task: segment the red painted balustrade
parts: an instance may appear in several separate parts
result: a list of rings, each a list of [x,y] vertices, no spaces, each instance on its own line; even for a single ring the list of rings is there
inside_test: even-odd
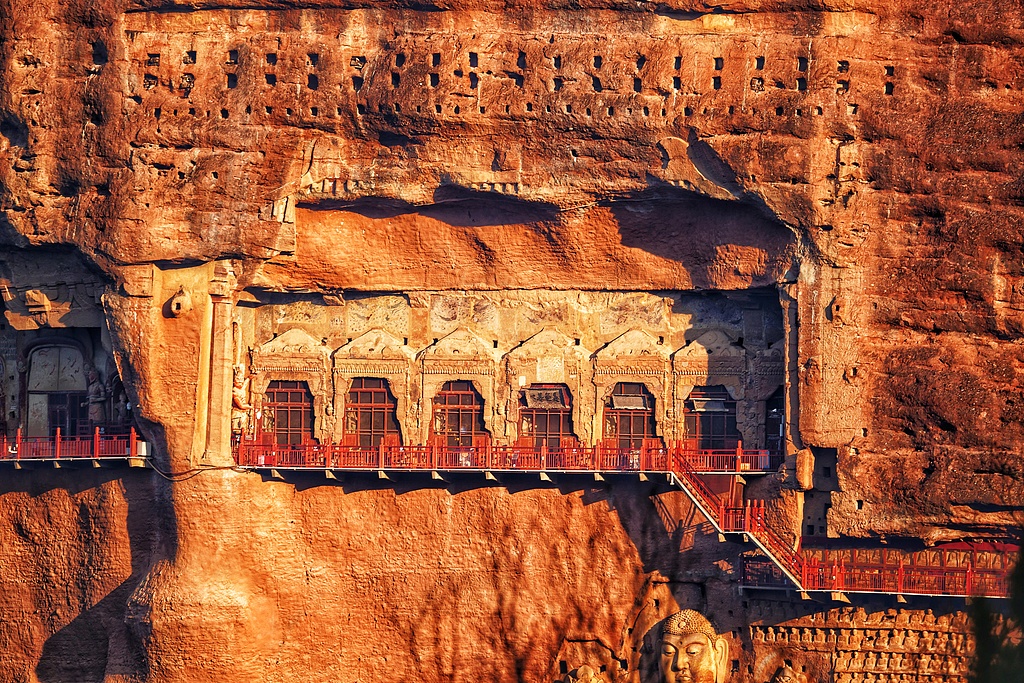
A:
[[[19,461],[77,459],[130,458],[138,457],[138,437],[133,427],[127,434],[102,434],[99,428],[95,429],[92,435],[67,437],[58,428],[53,436],[41,437],[25,437],[19,429],[13,439],[0,433],[0,461]]]
[[[884,593],[888,594],[1007,597],[1009,590],[1009,575],[1013,568],[1013,558],[1020,552],[1016,545],[983,543],[977,544],[959,543],[925,551],[912,552],[884,549],[849,549],[840,551],[813,549],[804,549],[800,554],[799,575],[803,589],[809,591]],[[742,584],[753,587],[786,588],[791,586],[776,564],[768,559],[746,558],[743,564]]]
[[[560,448],[485,445],[469,447],[381,445],[373,449],[347,445],[310,443],[291,445],[242,441],[234,446],[237,465],[248,467],[343,469],[456,470],[462,469],[528,471],[664,472],[673,471],[675,460],[682,458],[692,471],[704,473],[760,473],[776,471],[784,459],[763,450],[689,450],[681,446],[626,449],[603,446]]]

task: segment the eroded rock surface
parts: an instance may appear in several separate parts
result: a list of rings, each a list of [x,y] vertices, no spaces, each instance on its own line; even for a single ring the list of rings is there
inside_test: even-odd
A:
[[[447,381],[466,380],[483,396],[488,437],[507,445],[524,437],[519,392],[532,385],[563,384],[571,394],[574,435],[590,446],[609,436],[603,412],[617,383],[643,383],[654,403],[652,437],[684,438],[694,388],[721,387],[736,404],[737,433],[752,448],[781,448],[786,462],[778,474],[747,478],[746,497],[770,500],[770,516],[791,538],[829,536],[915,548],[942,541],[1004,539],[1021,523],[1021,332],[1024,325],[1021,196],[1023,14],[1017,4],[758,3],[572,4],[277,2],[12,2],[0,3],[0,280],[6,322],[0,329],[0,424],[7,432],[91,426],[75,404],[91,395],[112,427],[139,426],[162,473],[121,470],[1,470],[0,595],[0,679],[21,681],[384,680],[563,680],[583,667],[612,681],[656,680],[651,651],[658,622],[681,607],[706,611],[730,640],[732,680],[764,681],[785,665],[812,680],[961,680],[969,647],[961,602],[864,600],[849,610],[737,593],[740,544],[720,542],[684,497],[648,483],[326,479],[320,471],[283,482],[232,469],[231,437],[256,437],[271,382],[302,381],[311,395],[311,437],[344,442],[347,395],[354,377],[387,377],[404,443],[421,445],[436,436],[431,402]],[[33,374],[38,350],[70,349],[46,362],[60,381]],[[772,405],[785,428],[772,442]],[[715,491],[742,497],[723,478]]]

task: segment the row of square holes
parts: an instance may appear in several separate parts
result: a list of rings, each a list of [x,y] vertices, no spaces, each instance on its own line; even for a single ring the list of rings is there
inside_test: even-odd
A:
[[[850,103],[847,107],[847,114],[854,115],[858,110],[858,105]],[[359,103],[357,107],[357,114],[361,116],[367,113],[365,104]],[[319,117],[320,111],[318,107],[311,107],[309,112],[312,117]],[[163,113],[162,108],[157,108],[153,110],[155,119],[160,120]],[[231,116],[227,109],[220,109],[220,115],[222,119],[227,119]],[[813,108],[813,115],[818,116],[823,115],[823,110],[821,106]],[[524,112],[529,113],[534,112],[532,103],[525,103]],[[684,107],[684,116],[693,116],[694,112],[691,107]],[[774,112],[778,116],[782,116],[786,113],[784,107],[777,107]],[[380,113],[386,113],[390,111],[387,105],[380,103],[379,108]],[[615,107],[608,107],[606,111],[609,117],[615,116]],[[572,105],[564,105],[564,113],[569,114],[573,113]],[[392,106],[395,113],[401,113],[401,106],[395,102]],[[434,107],[437,114],[443,113],[443,106],[437,103]],[[648,107],[642,107],[642,113],[645,118],[651,115]],[[189,108],[188,115],[199,118],[195,108]],[[273,107],[267,105],[264,110],[267,115],[273,115]],[[457,105],[451,110],[455,115],[461,114],[461,107]],[[794,116],[803,117],[803,109],[794,109]],[[290,108],[285,108],[286,116],[292,116],[295,112]],[[735,107],[731,106],[727,109],[729,115],[735,115]],[[338,116],[343,116],[346,111],[339,107],[336,111]],[[588,117],[592,117],[592,110],[588,107],[584,113]],[[505,106],[505,114],[511,114],[510,104]],[[487,109],[481,105],[478,113],[485,114]],[[246,106],[246,115],[252,115],[251,107]],[[667,109],[661,109],[661,117],[667,116]],[[633,108],[627,108],[627,115],[633,115]],[[416,106],[416,112],[421,114],[421,106]],[[546,106],[546,113],[551,113],[551,106]],[[178,117],[178,110],[173,110],[173,116]],[[701,114],[707,115],[709,110],[705,108]],[[754,108],[752,115],[759,113]],[[211,112],[207,111],[205,116],[209,117]]]
[[[751,90],[759,92],[764,90],[764,77],[753,77],[750,82]],[[350,66],[360,70],[367,64],[366,56],[352,56]],[[315,74],[307,74],[307,87],[312,90],[319,89],[319,77]],[[230,72],[226,77],[228,90],[236,88],[238,83],[238,75]],[[797,70],[804,73],[808,71],[810,61],[805,57],[798,57]],[[159,66],[161,55],[157,53],[148,53],[147,66]],[[358,93],[365,81],[361,76],[352,76],[353,89]],[[603,92],[603,87],[599,76],[592,76],[592,87],[595,92]],[[308,64],[315,68],[319,62],[319,53],[307,53]],[[392,71],[391,78],[392,87],[397,89],[401,83],[401,73]],[[837,92],[849,91],[849,79],[837,80]],[[238,64],[238,50],[230,50],[228,54],[227,64]],[[395,57],[395,68],[401,68],[407,61],[404,53],[398,53]],[[196,63],[196,51],[188,51],[182,61],[187,64]],[[808,80],[804,77],[798,77],[796,90],[806,92]],[[837,61],[837,73],[849,72],[849,61]],[[479,65],[478,53],[469,52],[469,64],[472,69]],[[277,53],[266,53],[265,58],[268,65],[275,66],[278,60]],[[524,52],[518,52],[517,68],[526,69],[526,56]],[[278,80],[275,73],[265,73],[265,80],[268,85],[275,86]],[[439,87],[440,74],[429,73],[430,87]],[[477,89],[479,78],[477,74],[469,72],[470,89]],[[144,81],[147,88],[155,87],[157,80],[155,76],[147,74]],[[636,76],[633,80],[633,91],[639,93],[643,88],[642,79]],[[717,56],[714,60],[714,70],[724,71],[724,59]],[[677,92],[682,89],[681,77],[673,76],[672,89]],[[560,91],[565,81],[556,76],[553,80],[553,90]],[[524,87],[524,77],[519,74],[510,74],[518,87]],[[763,71],[765,64],[764,56],[755,58],[755,69]],[[431,67],[440,66],[441,53],[432,53]],[[894,83],[888,80],[884,86],[884,93],[891,96],[894,91]],[[712,89],[719,90],[722,86],[721,76],[713,76]],[[604,59],[600,56],[593,56],[594,69],[602,68]],[[886,77],[894,77],[895,67],[887,64],[884,68]],[[556,56],[551,58],[555,69],[561,69],[562,57]],[[677,71],[682,68],[682,56],[675,56],[674,67]],[[642,55],[637,60],[637,72],[648,62]],[[464,76],[463,70],[455,70],[452,74],[459,78]],[[776,82],[780,90],[786,87],[780,82]]]
[[[764,78],[751,78],[750,87],[752,91],[761,92],[765,91]],[[307,88],[314,91],[319,89],[319,77],[310,73],[307,77]],[[146,74],[144,78],[144,88],[149,89],[155,88],[159,81],[156,76]],[[850,91],[850,81],[843,79],[836,82],[836,91],[841,94]],[[238,84],[237,74],[231,73],[226,75],[226,89],[235,89]],[[182,80],[182,89],[190,89],[195,80],[193,74],[184,74]],[[359,93],[365,81],[362,77],[352,76],[353,90]],[[430,88],[439,87],[440,75],[432,72],[429,76]],[[479,77],[472,71],[469,75],[470,89],[478,89]],[[267,85],[274,87],[277,83],[276,74],[266,73],[265,78]],[[894,95],[894,83],[888,80],[884,85],[884,95]],[[806,78],[798,78],[796,90],[802,92],[807,90]],[[400,85],[400,75],[396,72],[392,72],[392,88],[397,89]],[[712,90],[720,90],[722,86],[721,77],[712,77]],[[681,78],[673,77],[672,89],[677,92],[682,89]],[[553,81],[553,89],[556,93],[561,90],[563,84],[562,79],[556,77]],[[595,77],[593,81],[593,92],[604,92],[600,80]],[[637,78],[634,82],[633,92],[642,93],[642,80]],[[512,75],[518,87],[523,87],[523,80],[521,76]],[[460,78],[464,76],[463,72],[455,70],[454,75]],[[778,89],[786,89],[784,84],[777,82]]]

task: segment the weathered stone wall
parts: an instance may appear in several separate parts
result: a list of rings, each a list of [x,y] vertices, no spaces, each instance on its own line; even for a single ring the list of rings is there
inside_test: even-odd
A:
[[[0,332],[5,427],[18,426],[18,350],[35,334],[91,335],[104,375],[120,374],[160,469],[182,473],[196,464],[231,465],[224,445],[236,320],[244,354],[289,329],[307,329],[330,354],[377,326],[410,343],[412,358],[457,326],[471,327],[505,353],[549,325],[593,352],[629,328],[645,329],[675,351],[693,340],[683,311],[648,320],[641,305],[612,324],[589,301],[685,301],[689,290],[774,289],[781,304],[795,469],[750,488],[779,498],[778,515],[834,535],[919,541],[1004,536],[1020,522],[1021,255],[1022,13],[1014,3],[718,3],[523,5],[460,2],[369,7],[343,2],[97,3],[0,1],[0,229],[6,324]],[[433,491],[420,482],[264,482],[256,475],[213,469],[172,484],[151,474],[4,470],[0,496],[0,582],[17,588],[0,596],[2,680],[371,680],[416,676],[428,680],[552,680],[585,663],[603,663],[614,680],[650,680],[643,636],[676,606],[704,609],[730,637],[737,680],[762,681],[787,657],[819,681],[852,674],[957,681],[964,663],[951,637],[908,645],[900,666],[848,645],[847,632],[920,616],[929,604],[964,632],[959,606],[916,602],[894,616],[874,602],[850,624],[823,604],[738,595],[734,572],[739,545],[717,542],[685,503],[641,485],[483,488],[461,481]],[[520,302],[529,324],[489,315],[472,302]],[[715,326],[756,347],[745,327],[716,318]],[[67,264],[42,247],[60,244],[83,255]],[[325,386],[344,376],[327,356]],[[585,309],[572,325],[545,317]]]

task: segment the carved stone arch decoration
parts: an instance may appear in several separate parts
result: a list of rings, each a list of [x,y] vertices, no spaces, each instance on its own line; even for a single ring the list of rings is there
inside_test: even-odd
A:
[[[420,373],[419,435],[422,443],[428,443],[433,406],[433,398],[447,381],[470,381],[484,401],[483,419],[485,427],[494,439],[505,439],[504,424],[499,421],[496,376],[501,354],[493,342],[462,326],[420,351],[418,358]]]
[[[291,328],[251,351],[251,385],[253,410],[257,412],[261,411],[267,389],[271,381],[305,381],[312,396],[314,416],[313,436],[322,443],[329,442],[334,432],[333,390],[331,385],[330,364],[330,350],[319,340],[300,328]]]
[[[506,403],[506,420],[510,440],[514,441],[519,435],[519,399],[521,390],[534,384],[564,384],[570,392],[572,425],[577,438],[583,443],[592,443],[594,439],[593,426],[594,417],[593,412],[594,399],[593,368],[590,360],[591,352],[572,338],[556,330],[545,328],[508,352],[504,357],[505,385],[508,393]]]
[[[672,354],[672,367],[676,390],[676,401],[684,401],[695,386],[716,385],[724,385],[733,399],[740,400],[744,399],[747,373],[745,349],[734,343],[732,338],[720,329],[706,332]]]
[[[661,339],[644,330],[632,329],[617,337],[593,354],[594,384],[596,391],[594,407],[594,434],[599,439],[603,433],[602,419],[605,407],[617,383],[642,383],[655,398],[654,414],[656,434],[666,439],[674,438],[675,429],[671,398],[670,375],[670,348],[663,343]]]
[[[414,407],[419,388],[412,381],[415,353],[405,342],[382,328],[373,328],[338,348],[333,354],[334,402],[334,413],[338,418],[335,424],[335,441],[342,442],[346,404],[353,377],[379,378],[386,380],[396,401],[395,414],[400,427],[403,443],[409,443],[417,435]]]
[[[724,386],[730,397],[736,401],[737,415],[737,427],[745,444],[754,444],[758,439],[758,422],[756,405],[750,401],[747,392],[750,375],[747,364],[749,355],[745,349],[734,342],[733,338],[724,331],[715,329],[705,332],[673,354],[672,361],[676,413],[682,418],[686,401],[695,387],[710,386]]]

